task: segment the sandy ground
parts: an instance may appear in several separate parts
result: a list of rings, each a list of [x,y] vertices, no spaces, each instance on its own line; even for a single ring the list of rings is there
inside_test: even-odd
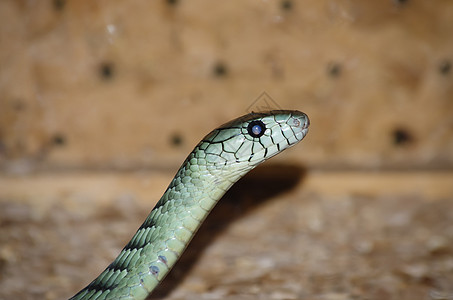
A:
[[[450,174],[354,174],[310,173],[295,167],[277,165],[260,168],[239,182],[222,200],[208,218],[177,265],[151,299],[311,299],[322,300],[357,299],[453,299],[453,214],[449,183],[452,179]],[[31,197],[9,201],[8,194],[20,180],[24,195],[30,192],[23,183],[28,179],[4,178],[0,203],[0,299],[63,299],[71,296],[95,277],[107,266],[139,226],[157,198],[150,202],[143,197],[159,195],[171,174],[132,174],[115,175],[95,174],[90,180],[83,182],[84,175],[35,177],[33,181],[40,181],[41,191],[37,190],[37,195],[46,201],[30,202]],[[368,188],[366,182],[384,187],[380,192]],[[54,197],[43,192],[45,185],[53,186]],[[433,192],[425,193],[417,191],[417,187],[429,187]],[[159,183],[157,188],[146,180],[154,178]],[[412,191],[405,189],[409,182],[415,183]],[[130,182],[137,182],[135,194]],[[325,193],[317,189],[324,184]],[[97,184],[98,190],[89,188]]]

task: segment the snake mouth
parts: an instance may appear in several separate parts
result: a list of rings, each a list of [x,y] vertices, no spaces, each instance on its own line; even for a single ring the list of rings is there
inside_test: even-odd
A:
[[[295,115],[292,116],[292,117],[294,121],[292,122],[296,123],[293,125],[302,129],[308,129],[309,125],[310,125],[310,121],[308,117],[305,113],[299,112],[299,114]]]
[[[310,126],[310,121],[307,115],[304,113],[298,111],[294,113],[293,113],[291,117],[287,122],[287,123],[291,128],[296,138],[296,142],[295,140],[288,144],[292,145],[300,141],[307,135],[309,126]]]

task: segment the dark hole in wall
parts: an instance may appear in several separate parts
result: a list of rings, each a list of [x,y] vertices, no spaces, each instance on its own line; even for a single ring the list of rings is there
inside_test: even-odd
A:
[[[66,140],[65,136],[61,134],[55,134],[52,138],[52,144],[56,146],[61,146],[65,145],[67,141]]]
[[[451,62],[447,60],[446,60],[442,62],[441,63],[439,67],[439,71],[442,75],[446,75],[450,73],[451,71]]]
[[[182,135],[178,133],[174,133],[170,138],[170,142],[172,146],[177,147],[183,144],[183,139]]]
[[[53,6],[55,10],[60,11],[62,11],[64,8],[66,4],[66,0],[54,0],[53,2]]]
[[[282,1],[280,5],[281,5],[281,9],[283,10],[287,10],[288,11],[292,9],[293,7],[293,2],[289,0],[286,0]]]
[[[224,77],[228,74],[228,70],[227,66],[223,63],[221,62],[219,62],[215,64],[213,68],[213,73],[215,77]]]
[[[404,128],[395,128],[392,133],[393,140],[393,144],[396,146],[404,146],[410,144],[414,142],[414,138],[410,132],[410,131]]]
[[[340,64],[335,62],[332,62],[328,64],[327,69],[328,75],[333,78],[336,78],[340,76],[341,74],[342,69]]]
[[[12,101],[11,105],[13,109],[17,112],[24,111],[26,108],[26,104],[23,100],[19,99],[15,99],[17,100]]]
[[[108,62],[105,62],[100,65],[100,69],[99,70],[101,78],[105,80],[109,80],[113,78],[114,74],[114,66],[112,63]]]
[[[394,0],[394,2],[398,5],[404,4],[409,0]]]

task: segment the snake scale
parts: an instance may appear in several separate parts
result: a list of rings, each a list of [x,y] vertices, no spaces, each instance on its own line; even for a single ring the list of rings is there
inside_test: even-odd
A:
[[[205,137],[201,141],[188,156],[169,185],[166,191],[127,245],[122,250],[116,259],[91,283],[70,299],[75,300],[128,299],[145,299],[163,279],[176,262],[206,217],[225,192],[238,180],[257,165],[301,141],[308,132],[309,120],[306,114],[298,111],[282,110],[275,110],[261,113],[251,113],[233,120],[214,130]]]

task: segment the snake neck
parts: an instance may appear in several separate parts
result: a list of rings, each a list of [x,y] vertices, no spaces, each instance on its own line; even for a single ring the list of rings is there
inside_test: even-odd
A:
[[[230,187],[254,167],[247,163],[235,163],[234,166],[230,165],[226,165],[220,168],[215,163],[208,163],[202,164],[195,156],[194,151],[188,157],[179,169],[163,195],[156,205],[154,210],[168,203],[176,201],[187,208],[194,207],[202,207],[208,215],[209,212]]]

